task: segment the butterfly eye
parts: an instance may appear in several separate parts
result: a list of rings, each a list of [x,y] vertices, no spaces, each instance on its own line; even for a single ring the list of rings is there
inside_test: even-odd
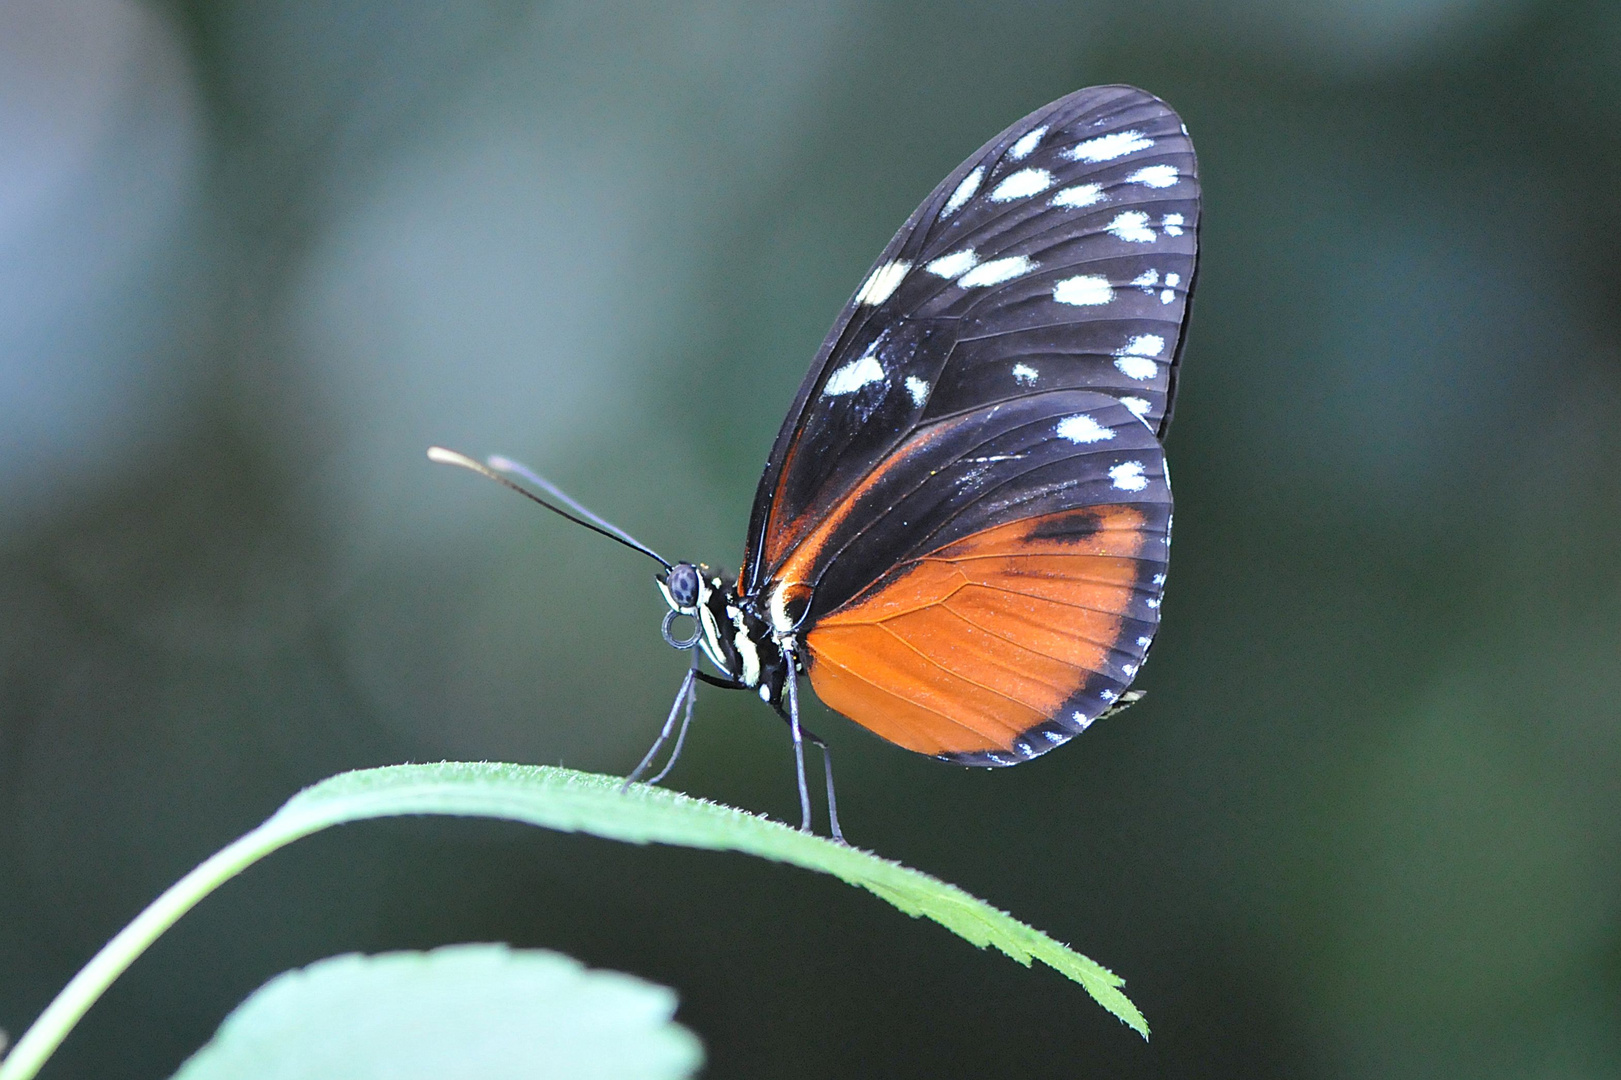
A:
[[[690,608],[696,605],[699,592],[699,576],[695,567],[691,564],[683,562],[672,567],[666,578],[665,583],[673,602],[681,608]]]

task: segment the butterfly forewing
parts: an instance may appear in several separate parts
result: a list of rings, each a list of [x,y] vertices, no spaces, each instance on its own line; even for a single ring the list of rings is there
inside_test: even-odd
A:
[[[890,243],[830,332],[773,447],[755,502],[742,578],[743,591],[759,590],[833,507],[918,431],[936,422],[1049,390],[1084,389],[1115,397],[1157,437],[1168,419],[1196,255],[1199,197],[1193,148],[1174,111],[1151,95],[1129,87],[1099,87],[1077,92],[1037,111],[992,140],[937,187]]]

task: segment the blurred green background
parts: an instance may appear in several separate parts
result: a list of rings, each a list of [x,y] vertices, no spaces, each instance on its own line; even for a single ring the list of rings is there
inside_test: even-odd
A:
[[[675,986],[715,1076],[1568,1077],[1621,1077],[1621,201],[1621,7],[1601,0],[1098,0],[1092,3],[440,3],[370,0],[141,4],[128,0],[19,0],[0,8],[0,1021],[14,1038],[91,953],[162,888],[304,784],[344,767],[445,758],[507,759],[627,772],[655,733],[683,667],[656,632],[662,607],[644,560],[422,456],[429,442],[523,458],[664,552],[736,567],[753,488],[773,434],[825,329],[893,228],[968,151],[1027,111],[1078,86],[1123,80],[1155,91],[1180,110],[1198,145],[1207,197],[1202,270],[1171,452],[1179,498],[1176,556],[1144,703],[1035,764],[992,772],[956,770],[888,746],[816,706],[810,721],[838,751],[844,821],[854,841],[962,884],[1118,970],[1156,1031],[1146,1046],[1051,971],[1025,971],[827,880],[737,857],[630,848],[494,825],[421,821],[369,824],[312,839],[255,868],[180,924],[93,1011],[46,1076],[166,1076],[246,993],[278,971],[331,953],[490,939],[548,947]],[[785,817],[796,811],[783,726],[752,698],[709,691],[674,786]]]

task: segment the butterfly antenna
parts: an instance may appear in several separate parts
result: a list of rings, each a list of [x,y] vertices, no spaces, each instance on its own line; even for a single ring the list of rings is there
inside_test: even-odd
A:
[[[487,466],[457,452],[438,446],[430,446],[426,455],[434,462],[462,467],[495,481],[568,520],[616,541],[655,560],[668,570],[673,564],[623,530],[602,518],[565,493],[555,485],[518,463],[499,456],[489,457]],[[570,509],[565,510],[504,476],[503,472],[514,473],[538,487]]]

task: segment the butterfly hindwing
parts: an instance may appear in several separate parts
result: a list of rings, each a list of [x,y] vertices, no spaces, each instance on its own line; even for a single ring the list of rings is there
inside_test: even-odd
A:
[[[833,708],[902,746],[954,760],[1009,765],[1066,741],[1119,698],[1143,661],[1155,631],[1168,551],[1171,500],[1160,446],[1146,426],[1120,402],[1095,392],[1062,390],[1034,394],[923,428],[835,506],[787,560],[773,584],[814,580],[803,617],[810,674],[818,695]]]
[[[1120,400],[1154,435],[1162,435],[1174,392],[1175,368],[1195,265],[1199,200],[1193,149],[1175,113],[1156,97],[1129,87],[1097,87],[1072,94],[1026,117],[987,144],[935,189],[891,242],[830,332],[782,428],[757,493],[743,573],[744,590],[755,590],[779,568],[828,509],[919,430],[938,421],[1044,391],[1085,388]]]

